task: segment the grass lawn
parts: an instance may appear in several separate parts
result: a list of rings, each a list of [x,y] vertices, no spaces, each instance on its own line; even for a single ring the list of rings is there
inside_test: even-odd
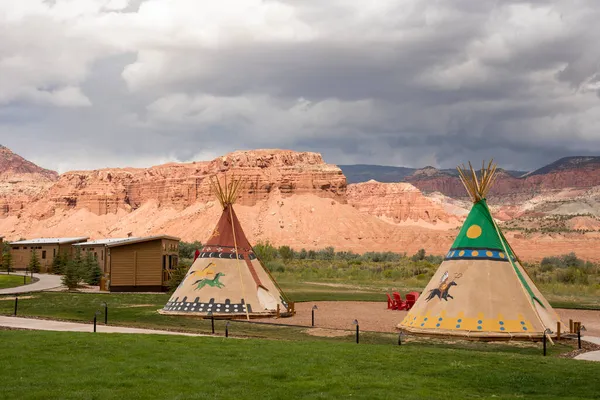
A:
[[[19,286],[23,285],[23,276],[13,275],[0,275],[0,289],[10,288]],[[27,277],[26,282],[27,284],[31,283],[31,277]]]
[[[211,321],[207,319],[188,317],[161,315],[156,311],[163,307],[168,298],[167,294],[105,294],[47,292],[34,294],[29,298],[19,298],[18,315],[24,317],[35,317],[91,323],[95,311],[103,311],[102,302],[106,301],[109,305],[109,321],[110,325],[199,333],[211,333]],[[309,335],[306,327],[282,326],[260,323],[249,323],[242,320],[231,321],[230,332],[232,336],[294,341],[306,341],[349,342],[354,341],[352,327],[349,326],[348,335],[339,337],[326,337]],[[405,340],[413,345],[425,347],[441,347],[451,349],[462,349],[478,351],[490,351],[534,355],[541,354],[542,343],[486,343],[474,341],[460,340],[445,341],[411,335]],[[362,331],[360,337],[361,343],[389,346],[397,345],[397,333],[370,332]],[[572,350],[575,345],[574,340],[548,347],[549,356],[555,356]],[[5,296],[0,302],[0,315],[12,315],[14,308],[13,296]],[[215,319],[215,330],[217,334],[224,335],[226,321]],[[102,324],[105,316],[100,315],[97,322]]]
[[[7,362],[0,363],[2,382],[1,399],[216,399],[255,399],[260,398],[303,399],[345,398],[372,399],[464,399],[469,398],[596,399],[599,364],[571,360],[492,352],[470,352],[465,350],[415,346],[380,346],[345,343],[302,342],[176,337],[153,335],[135,335],[14,331],[0,331],[0,353]]]

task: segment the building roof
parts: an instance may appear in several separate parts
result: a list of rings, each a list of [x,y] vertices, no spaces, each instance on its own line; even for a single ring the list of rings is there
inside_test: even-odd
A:
[[[40,238],[10,242],[11,245],[24,245],[45,244],[68,244],[86,241],[89,237],[67,237],[65,238]]]
[[[102,245],[106,245],[111,244],[117,242],[124,241],[132,239],[138,239],[136,238],[104,238],[106,239],[101,239],[90,241],[79,243],[74,244],[74,246],[85,246]]]
[[[116,242],[106,244],[107,247],[114,247],[133,244],[138,243],[156,240],[166,239],[171,240],[180,241],[180,238],[175,237],[166,235],[159,235],[157,236],[153,236],[134,238],[130,238]]]

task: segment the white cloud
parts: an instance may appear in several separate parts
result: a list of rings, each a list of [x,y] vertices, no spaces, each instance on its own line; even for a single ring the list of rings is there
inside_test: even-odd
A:
[[[0,132],[22,132],[30,137],[50,132],[80,145],[101,135],[103,150],[68,164],[89,166],[111,160],[120,165],[151,160],[187,160],[196,155],[210,155],[240,147],[287,147],[318,150],[344,161],[406,163],[438,160],[450,163],[496,149],[507,162],[531,165],[563,153],[600,151],[600,139],[597,130],[599,112],[600,30],[594,28],[600,15],[600,4],[595,0],[514,0],[507,2],[412,0],[384,0],[370,3],[356,0],[269,0],[223,0],[214,2],[191,0],[4,0],[0,6]],[[20,150],[32,143],[12,136],[6,139]],[[116,141],[132,145],[116,149]],[[64,156],[55,148],[56,162]],[[120,155],[110,158],[111,151]]]

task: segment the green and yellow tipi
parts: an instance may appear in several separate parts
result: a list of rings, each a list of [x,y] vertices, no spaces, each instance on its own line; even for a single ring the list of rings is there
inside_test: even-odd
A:
[[[483,165],[479,176],[469,163],[470,170],[458,167],[460,177],[474,204],[450,250],[442,263],[413,307],[398,326],[402,330],[415,333],[448,335],[487,338],[540,338],[545,331],[552,337],[557,328],[558,316],[530,278],[491,215],[485,198],[495,178],[496,166],[490,162],[487,166]]]

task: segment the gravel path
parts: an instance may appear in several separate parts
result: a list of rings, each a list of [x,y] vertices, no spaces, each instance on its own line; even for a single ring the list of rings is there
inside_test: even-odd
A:
[[[30,284],[4,289],[0,289],[0,295],[9,294],[24,293],[42,291],[51,289],[56,288],[62,286],[61,276],[50,274],[35,274],[34,272],[33,277],[39,280]],[[13,275],[23,276],[23,272],[14,272],[10,274]]]
[[[387,310],[387,302],[357,302],[346,301],[342,302],[310,302],[296,303],[296,315],[289,318],[282,318],[276,321],[283,324],[311,326],[311,311],[314,304],[319,308],[315,312],[315,327],[338,329],[354,329],[352,323],[354,319],[358,320],[361,330],[387,332],[395,332],[395,328],[402,320],[407,312]],[[590,310],[580,310],[556,309],[564,323],[568,326],[568,320],[581,321],[587,330],[583,335],[590,336],[600,336],[600,311]]]

